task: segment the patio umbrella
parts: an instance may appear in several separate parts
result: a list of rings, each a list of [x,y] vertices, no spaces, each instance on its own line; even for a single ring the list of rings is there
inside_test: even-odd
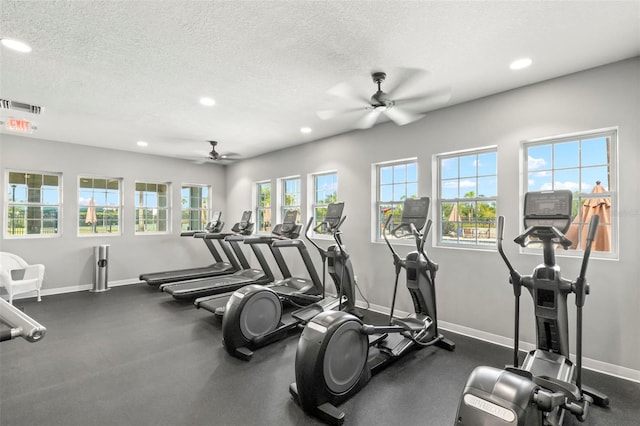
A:
[[[92,225],[92,230],[93,228],[98,223],[97,218],[95,204],[93,198],[90,198],[88,202],[88,206],[85,219],[85,223],[89,225]]]
[[[461,237],[462,233],[462,228],[460,227],[461,217],[459,213],[458,207],[458,203],[454,203],[451,211],[449,215],[448,220],[450,223],[457,223],[455,230],[450,232],[455,234]]]
[[[460,222],[461,220],[460,213],[459,215],[458,208],[458,204],[456,203],[455,202],[448,218],[449,223],[450,222]]]
[[[585,201],[581,209],[575,217],[566,237],[574,243],[569,248],[574,249],[578,248],[585,249],[588,229],[588,224],[592,216],[596,214],[600,216],[600,220],[592,247],[592,250],[606,252],[611,251],[610,217],[611,201],[609,197],[603,197],[601,198],[590,198]],[[605,188],[601,186],[600,181],[597,182],[591,193],[602,193],[606,192]]]

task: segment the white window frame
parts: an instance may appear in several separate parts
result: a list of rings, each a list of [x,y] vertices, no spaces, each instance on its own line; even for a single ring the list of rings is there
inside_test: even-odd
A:
[[[318,177],[335,176],[335,202],[337,203],[339,199],[338,191],[339,183],[338,173],[335,169],[330,171],[326,171],[310,174],[308,180],[308,194],[312,194],[308,199],[309,208],[308,211],[309,217],[313,217],[313,222],[312,227],[314,228],[320,223],[316,213],[318,208],[327,208],[330,203],[319,203],[317,197],[317,196],[320,191],[324,192],[327,190],[318,188]],[[326,239],[334,239],[330,235],[312,232],[313,238]]]
[[[256,228],[256,234],[267,234],[271,232],[273,225],[273,186],[271,180],[265,180],[263,181],[255,182],[253,186],[255,192],[253,197],[254,203],[254,208]],[[262,223],[260,212],[263,208],[261,205],[261,187],[264,185],[268,185],[270,194],[270,202],[269,206],[264,206],[265,214],[268,210],[269,218],[270,218],[269,225],[266,229],[262,230]]]
[[[489,223],[487,228],[480,226],[481,222],[477,215],[472,222],[476,226],[464,227],[461,218],[453,222],[448,220],[453,213],[449,210],[446,221],[444,205],[455,205],[457,209],[462,204],[494,203],[494,213],[498,210],[498,158],[497,145],[489,146],[438,154],[433,156],[433,178],[434,186],[433,193],[437,194],[432,205],[434,221],[433,238],[436,246],[446,248],[496,251],[496,217]],[[461,176],[459,166],[458,169],[457,178],[443,178],[442,167],[442,160],[460,159],[464,157],[475,156],[477,162],[477,157],[486,154],[495,154],[496,159],[495,168],[495,174],[479,174],[477,166],[473,176]],[[472,178],[475,182],[474,197],[464,197],[458,191],[458,196],[453,198],[443,198],[442,189],[443,181],[459,180],[465,177]],[[480,178],[490,178],[495,177],[496,193],[492,196],[479,196],[478,191],[478,183]],[[454,232],[453,238],[444,238],[446,233]],[[457,223],[453,231],[449,230],[452,223]],[[470,231],[467,237],[465,229]]]
[[[12,189],[12,194],[6,193],[3,212],[4,216],[3,236],[8,239],[57,238],[62,236],[63,230],[63,177],[62,173],[44,171],[9,169],[4,174],[6,185],[5,190],[9,191],[10,186]],[[15,173],[29,175],[56,176],[58,179],[58,203],[50,204],[42,202],[42,193],[40,202],[17,202],[13,200],[15,192],[15,189],[10,182],[10,174]],[[10,225],[16,222],[9,219],[9,212],[13,212],[11,216],[15,216],[15,207],[19,206],[42,208],[53,207],[57,208],[57,232],[53,233],[26,234],[27,219],[25,215],[25,234],[16,235],[9,232]],[[40,218],[41,224],[45,221],[42,212]],[[41,225],[41,231],[45,228]]]
[[[419,197],[419,165],[417,157],[408,158],[395,160],[376,163],[372,165],[372,195],[373,203],[371,237],[373,242],[379,243],[384,242],[381,231],[386,215],[382,218],[379,214],[382,205],[390,204],[396,208],[403,205],[404,200],[381,201],[381,191],[380,172],[382,168],[400,166],[410,164],[414,164],[416,168],[416,181],[411,181],[403,180],[402,184],[406,185],[415,183],[416,188],[415,197]],[[389,240],[394,239],[399,243],[409,245],[414,244],[413,240],[401,239],[396,239],[392,236],[388,235]],[[397,182],[393,181],[394,185]]]
[[[282,223],[286,214],[286,211],[294,209],[298,211],[298,217],[295,222],[300,225],[302,218],[302,181],[300,175],[296,176],[292,176],[280,178],[277,179],[279,191],[278,203],[279,219],[278,223]],[[298,190],[297,195],[298,204],[292,205],[287,205],[286,200],[287,195],[289,195],[286,190],[286,183],[293,181],[297,181],[297,186]]]
[[[123,179],[121,178],[99,176],[87,175],[80,175],[77,182],[78,186],[78,195],[77,216],[78,220],[76,224],[77,230],[77,234],[79,237],[114,236],[122,235],[123,203],[122,191],[123,183]],[[81,233],[80,224],[82,223],[86,223],[86,216],[89,206],[81,201],[81,191],[83,191],[81,185],[83,179],[90,179],[94,180],[99,179],[118,182],[118,204],[114,205],[98,202],[95,197],[92,197],[94,201],[94,208],[96,213],[102,209],[103,213],[103,227],[104,225],[104,214],[106,210],[117,208],[118,213],[117,232],[101,232]],[[93,190],[94,194],[99,189],[94,187],[95,188],[85,188],[84,191]],[[82,214],[80,210],[84,208],[86,213]]]
[[[172,199],[171,194],[172,190],[172,186],[170,182],[165,182],[149,180],[136,180],[134,184],[134,203],[133,203],[135,214],[133,218],[134,227],[136,236],[141,235],[163,235],[171,233],[172,215]],[[156,206],[158,207],[138,206],[138,190],[137,188],[138,184],[151,185],[166,185],[167,189],[166,191],[167,195],[166,207]],[[139,216],[141,208],[146,209],[161,209],[166,211],[166,230],[162,231],[157,231],[139,230]],[[147,193],[152,191],[143,191]],[[157,190],[155,194],[158,194]]]
[[[605,193],[591,194],[591,188],[595,186],[595,182],[579,182],[580,193],[573,197],[574,203],[581,204],[585,199],[610,197],[611,204],[610,217],[611,252],[606,252],[591,250],[591,258],[619,260],[619,224],[618,191],[618,127],[610,127],[541,138],[522,141],[520,145],[521,169],[520,199],[524,201],[524,194],[528,191],[529,163],[527,156],[527,147],[594,139],[600,137],[610,137],[609,156],[609,186]],[[582,258],[584,250],[576,248],[565,250],[556,250],[556,256]],[[520,253],[534,254],[539,255],[542,249],[534,246],[520,249]],[[579,164],[579,176],[582,177],[582,169],[593,166],[583,166]],[[519,218],[524,214],[522,202],[519,208]],[[525,232],[521,219],[519,225],[520,232]],[[552,174],[561,168],[552,168]],[[554,189],[565,189],[554,185]],[[552,177],[552,184],[555,183]]]
[[[181,202],[181,206],[180,227],[181,231],[192,231],[203,230],[205,225],[211,220],[211,214],[212,210],[211,205],[211,193],[212,189],[211,185],[203,184],[199,184],[183,183],[180,188]],[[191,204],[191,196],[187,203],[188,207],[185,208],[182,202],[182,192],[186,189],[194,189],[192,188],[206,189],[207,193],[206,197],[200,197],[201,202],[198,207],[193,207]],[[200,220],[201,225],[198,229],[184,229],[183,216],[187,211],[190,218],[194,213],[202,218]],[[192,220],[187,218],[187,228],[188,228]]]

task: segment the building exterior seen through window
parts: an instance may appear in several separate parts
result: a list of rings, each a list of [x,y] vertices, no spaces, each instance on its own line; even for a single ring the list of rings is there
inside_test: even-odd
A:
[[[83,236],[103,234],[117,235],[121,234],[121,211],[122,207],[121,200],[121,180],[116,178],[101,178],[80,176],[78,183],[78,234]]]
[[[294,210],[298,211],[298,217],[296,221],[299,225],[301,218],[301,180],[298,176],[294,178],[290,178],[282,179],[281,183],[282,187],[281,214],[281,218],[284,218],[287,210]]]
[[[391,230],[401,221],[404,200],[410,198],[417,198],[418,194],[418,184],[417,161],[414,159],[396,162],[380,164],[376,166],[377,185],[376,214],[376,239],[382,239],[382,231],[387,217],[391,214],[393,217],[389,225]]]
[[[256,214],[257,232],[262,233],[266,233],[271,232],[272,223],[271,220],[271,182],[260,182],[256,184]]]
[[[61,174],[51,173],[16,171],[8,171],[6,193],[7,201],[7,209],[4,233],[8,238],[17,237],[58,236],[62,233],[60,227],[61,221],[60,213],[62,209],[61,198]]]
[[[588,224],[592,215],[597,215],[601,218],[592,249],[595,256],[608,257],[615,256],[617,219],[614,200],[617,192],[615,167],[617,134],[617,130],[605,130],[570,136],[523,143],[525,180],[523,191],[557,190],[561,189],[570,190],[573,194],[572,216],[573,222],[566,235],[573,243],[569,250],[582,251],[585,247]]]
[[[313,175],[314,195],[312,208],[314,220],[314,228],[318,226],[326,217],[327,208],[330,203],[334,203],[338,201],[337,194],[338,185],[337,172],[331,172],[329,173],[325,173]]]
[[[181,232],[190,231],[204,230],[209,220],[211,212],[210,205],[210,187],[205,185],[183,185],[181,188]]]
[[[496,241],[497,163],[497,155],[496,148],[448,154],[437,157],[438,171],[438,197],[436,210],[440,225],[438,229],[438,244],[442,245],[473,246],[480,246],[495,245]]]
[[[169,183],[158,183],[136,182],[135,187],[135,230],[137,234],[170,233],[170,216],[169,187]]]

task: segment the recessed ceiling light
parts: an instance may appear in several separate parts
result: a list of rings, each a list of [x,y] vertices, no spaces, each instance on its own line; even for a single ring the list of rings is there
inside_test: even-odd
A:
[[[312,129],[308,127],[302,127],[301,129],[300,127],[300,132],[303,133],[307,134],[312,132]]]
[[[510,69],[514,70],[518,70],[523,69],[528,67],[532,64],[532,60],[529,58],[521,58],[514,61],[510,64]]]
[[[211,98],[207,97],[203,97],[199,99],[200,104],[201,104],[205,106],[211,106],[215,105],[215,100]]]
[[[31,52],[31,47],[25,43],[17,40],[11,39],[6,39],[4,38],[0,40],[4,46],[8,48],[19,52],[26,53]]]
[[[137,141],[137,145],[141,147],[145,147],[148,146],[148,142],[144,141]]]

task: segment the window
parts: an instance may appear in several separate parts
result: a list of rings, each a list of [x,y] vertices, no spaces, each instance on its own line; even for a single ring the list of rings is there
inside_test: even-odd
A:
[[[257,226],[258,232],[270,232],[272,224],[271,223],[271,182],[261,182],[256,184],[257,195],[256,206]]]
[[[438,241],[443,246],[451,245],[464,246],[484,246],[495,245],[496,241],[497,160],[497,153],[495,148],[491,148],[437,156],[438,184],[438,199],[437,206],[440,223]]]
[[[169,184],[165,183],[156,183],[136,182],[135,187],[135,199],[136,215],[135,219],[136,227],[136,233],[142,234],[157,233],[167,233],[170,231],[169,226]]]
[[[59,226],[61,207],[61,175],[52,173],[42,173],[10,171],[8,175],[7,209],[5,235],[9,237],[50,236],[58,236],[61,232]]]
[[[592,248],[592,252],[600,252],[601,257],[612,257],[601,254],[615,252],[614,248],[616,217],[612,214],[613,202],[616,192],[615,154],[617,135],[615,129],[585,133],[578,135],[523,143],[525,176],[524,191],[567,189],[573,191],[572,224],[566,235],[573,243],[569,250],[582,251],[585,246],[588,223],[593,214],[600,215],[600,224]]]
[[[301,202],[301,185],[299,176],[294,178],[287,178],[281,180],[282,188],[281,213],[281,218],[284,219],[287,210],[297,210],[299,214],[296,222],[300,224]]]
[[[203,230],[210,218],[210,187],[203,185],[183,185],[181,189],[181,231],[188,231]]]
[[[111,178],[80,177],[78,188],[78,235],[112,234],[119,235],[121,232],[121,182],[119,179]]]
[[[395,226],[394,224],[401,219],[404,200],[408,198],[416,198],[418,193],[417,172],[417,163],[415,159],[381,164],[376,165],[377,184],[376,217],[376,239],[382,239],[382,231],[385,221],[389,214],[393,214],[393,218],[390,224],[391,228]]]
[[[338,201],[337,194],[337,172],[331,172],[329,173],[325,173],[313,175],[313,192],[314,196],[312,205],[314,221],[314,228],[325,219],[328,205]]]

